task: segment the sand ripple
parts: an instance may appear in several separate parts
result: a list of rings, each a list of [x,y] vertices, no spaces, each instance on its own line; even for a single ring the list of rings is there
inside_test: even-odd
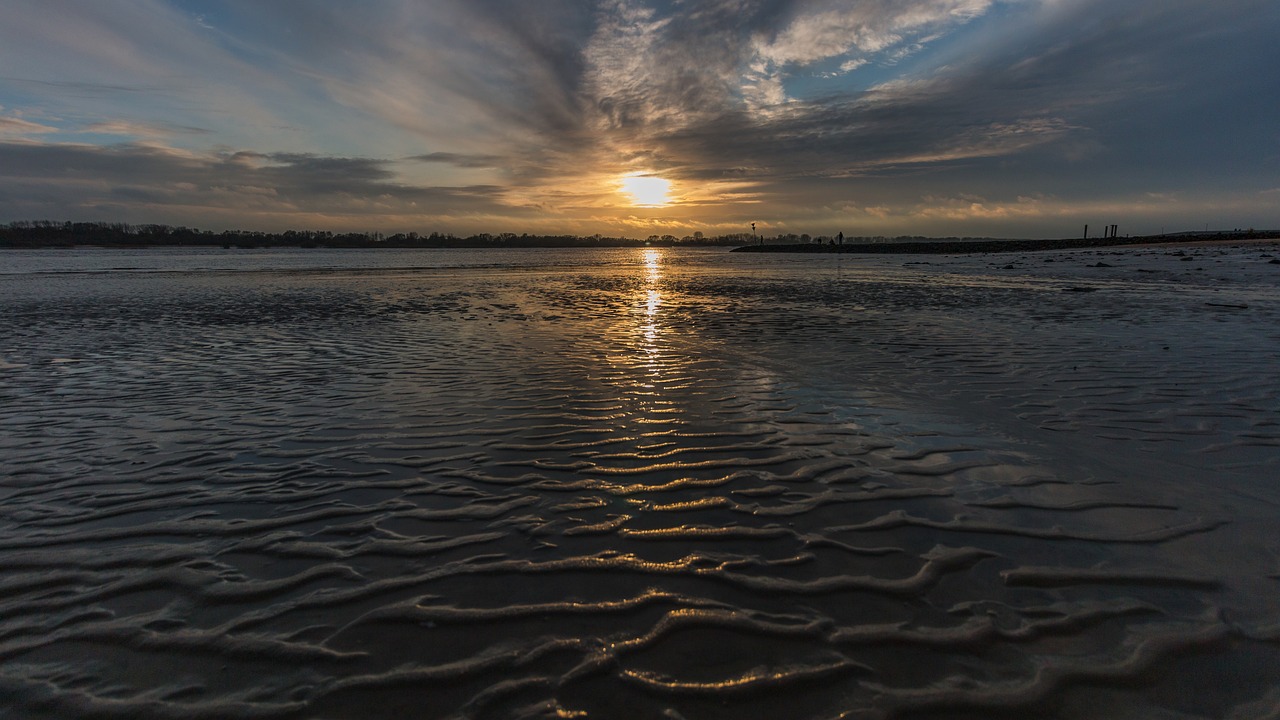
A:
[[[507,269],[123,273],[5,275],[0,335],[0,713],[17,717],[224,718],[464,717],[495,718],[1265,717],[1280,712],[1277,477],[1280,473],[1280,290],[1246,253],[1203,256],[1199,277],[1161,249],[1108,256],[1108,276],[1091,266],[1101,253],[1025,255],[998,272],[976,257],[903,267],[892,258],[744,259],[649,250],[594,264]]]

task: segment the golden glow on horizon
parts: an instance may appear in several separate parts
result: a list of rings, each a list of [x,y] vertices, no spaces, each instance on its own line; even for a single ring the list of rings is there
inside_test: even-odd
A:
[[[633,205],[641,207],[664,207],[671,203],[669,195],[671,188],[671,183],[665,179],[645,174],[632,174],[623,177],[620,182],[623,191],[631,196],[633,200]]]

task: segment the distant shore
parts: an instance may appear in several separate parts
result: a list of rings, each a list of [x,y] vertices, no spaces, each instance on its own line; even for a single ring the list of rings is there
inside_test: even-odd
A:
[[[1169,244],[1181,244],[1280,240],[1280,232],[1274,231],[1187,233],[1125,237],[1023,240],[928,240],[908,242],[859,242],[839,244],[800,243],[747,245],[736,248],[731,252],[782,253],[930,254],[952,254],[1018,252],[1099,248],[1106,247]]]
[[[622,237],[558,235],[481,234],[464,237],[438,233],[428,234],[335,233],[324,231],[213,231],[171,226],[39,221],[0,225],[0,248],[23,249],[92,247],[111,248],[188,247],[235,249],[274,248],[330,249],[477,249],[647,247],[723,247],[738,252],[792,253],[961,254],[1039,251],[1176,243],[1261,242],[1280,240],[1280,230],[1192,232],[1143,236],[1054,239],[1001,239],[982,237],[849,237],[843,242],[827,236],[787,235],[754,239],[747,232],[705,238],[701,233],[683,237],[653,235],[643,239]]]

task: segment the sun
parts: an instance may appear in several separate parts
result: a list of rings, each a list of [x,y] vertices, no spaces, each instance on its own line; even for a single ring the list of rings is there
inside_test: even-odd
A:
[[[632,174],[622,177],[621,182],[622,190],[633,197],[633,205],[641,207],[662,207],[670,204],[669,194],[671,187],[671,183],[665,179],[645,174]]]

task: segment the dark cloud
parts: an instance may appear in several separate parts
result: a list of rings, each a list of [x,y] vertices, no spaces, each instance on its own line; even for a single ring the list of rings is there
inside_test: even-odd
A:
[[[146,146],[41,145],[25,143],[0,143],[0,190],[11,210],[23,217],[54,217],[52,209],[85,220],[84,212],[108,205],[119,208],[127,201],[134,207],[129,220],[146,221],[148,213],[188,213],[187,223],[198,222],[201,215],[244,212],[279,226],[297,222],[300,213],[375,222],[382,216],[416,216],[509,213],[513,211],[501,203],[502,189],[494,186],[422,187],[397,183],[387,161],[358,158],[335,158],[306,154],[238,152],[215,156],[194,156]]]
[[[1019,182],[1047,183],[1044,189],[1067,190],[1091,166],[1123,178],[1123,182],[1107,182],[1109,192],[1141,183],[1167,184],[1169,179],[1152,177],[1147,168],[1174,165],[1203,179],[1188,163],[1222,162],[1236,156],[1226,146],[1254,147],[1276,133],[1257,121],[1258,113],[1275,114],[1277,92],[1254,87],[1280,56],[1261,28],[1277,28],[1277,6],[1247,1],[1232,9],[1190,2],[1150,3],[1077,3],[1072,11],[1022,18],[1018,40],[996,43],[936,71],[873,88],[790,105],[785,112],[756,114],[725,112],[648,138],[656,155],[670,160],[674,172],[691,180],[739,176],[747,169],[758,182],[779,183],[805,177],[865,176],[880,179],[929,171],[946,174],[957,188],[970,181],[995,182],[989,169],[1000,168],[1007,193],[1028,192],[1029,188],[1015,189]],[[1257,28],[1223,25],[1223,15],[1250,9],[1266,20]],[[1209,144],[1227,152],[1198,158],[1189,136],[1210,131]],[[1254,175],[1275,171],[1273,165],[1253,168]],[[1257,52],[1227,54],[1244,46]],[[1204,98],[1216,98],[1218,104],[1204,107]],[[1215,116],[1213,124],[1202,122],[1205,115]]]
[[[502,163],[502,159],[496,155],[465,154],[440,152],[409,157],[409,159],[427,163],[435,163],[451,165],[456,167],[473,169],[499,167]]]

